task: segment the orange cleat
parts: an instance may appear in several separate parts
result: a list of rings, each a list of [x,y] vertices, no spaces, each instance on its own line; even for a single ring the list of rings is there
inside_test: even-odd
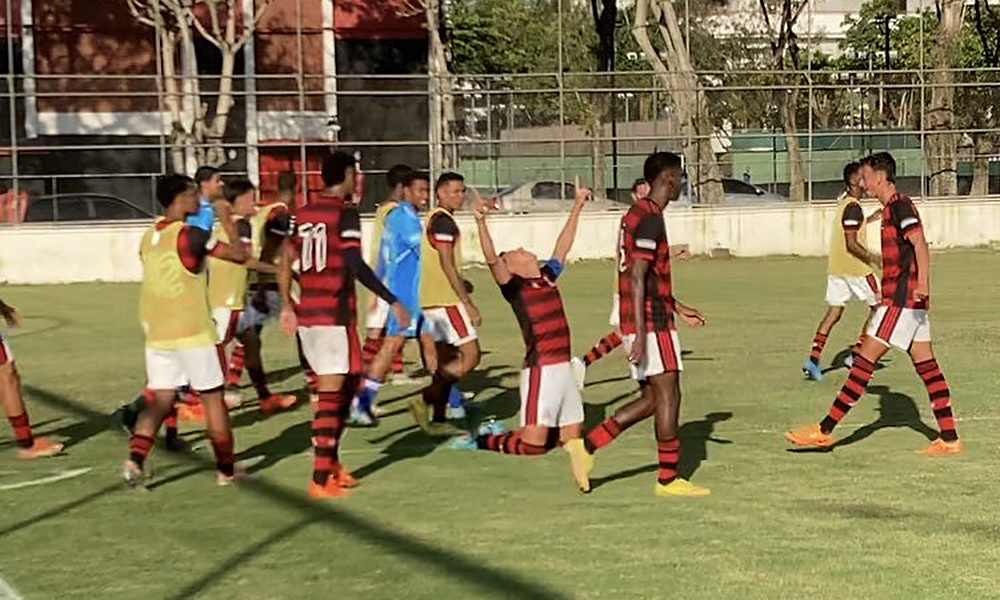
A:
[[[270,397],[259,399],[259,406],[261,412],[268,415],[287,410],[295,406],[298,398],[294,395],[272,394]]]
[[[36,437],[31,447],[18,449],[17,454],[17,458],[27,460],[53,456],[62,452],[64,446],[60,443],[53,442],[47,438],[41,437]]]
[[[800,427],[785,433],[786,439],[793,444],[801,446],[827,448],[833,445],[836,441],[831,435],[823,433],[818,424],[814,424]]]
[[[196,422],[201,423],[205,422],[205,415],[203,406],[199,403],[195,404],[182,403],[177,406],[177,416],[180,421],[189,422]]]
[[[959,454],[964,453],[964,445],[959,439],[952,442],[945,441],[939,438],[930,443],[926,448],[916,451],[916,453],[926,455],[936,455]]]
[[[325,486],[321,486],[310,480],[308,491],[310,497],[317,500],[322,500],[342,497],[348,495],[348,491],[336,483],[334,479],[330,478]]]
[[[339,487],[347,489],[356,487],[360,483],[357,479],[353,477],[346,467],[341,466],[331,477],[330,481],[336,481]]]

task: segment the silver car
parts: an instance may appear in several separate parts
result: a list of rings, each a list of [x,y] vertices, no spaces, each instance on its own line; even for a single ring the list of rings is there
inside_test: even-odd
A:
[[[565,212],[571,208],[575,198],[575,187],[573,183],[547,180],[534,180],[505,187],[498,190],[495,196],[495,205],[499,211],[514,213]],[[596,195],[586,204],[585,211],[616,210],[623,210],[626,206]]]

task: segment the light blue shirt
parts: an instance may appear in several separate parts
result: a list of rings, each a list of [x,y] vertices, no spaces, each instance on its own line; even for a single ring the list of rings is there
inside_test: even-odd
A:
[[[423,227],[416,208],[408,202],[403,202],[386,215],[379,254],[379,263],[384,266],[384,282],[389,289],[412,315],[411,330],[415,327],[417,317],[420,313],[419,289],[420,281],[420,255]]]
[[[215,217],[214,208],[211,202],[205,196],[199,196],[199,208],[197,212],[188,216],[185,220],[186,224],[190,225],[209,232],[213,231]]]

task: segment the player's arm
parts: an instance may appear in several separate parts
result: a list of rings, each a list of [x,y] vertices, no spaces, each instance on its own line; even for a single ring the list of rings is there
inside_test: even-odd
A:
[[[452,219],[439,216],[432,221],[430,235],[434,246],[438,251],[438,257],[439,263],[451,287],[465,306],[473,325],[477,326],[481,324],[481,317],[478,309],[473,302],[470,295],[470,289],[458,271],[454,253],[455,246],[454,241],[459,232],[457,226]]]
[[[633,261],[630,274],[633,304],[631,308],[633,314],[636,331],[636,335],[628,358],[631,363],[638,364],[643,360],[645,352],[645,325],[644,321],[645,287],[646,276],[650,266],[650,261],[644,258],[635,257]]]
[[[500,261],[495,249],[486,221],[489,209],[481,199],[477,198],[475,209],[475,219],[477,224],[482,252],[483,252],[485,261],[489,268],[496,282],[501,286],[510,281],[511,276],[504,263]]]
[[[865,263],[877,268],[878,264],[877,257],[866,248],[860,241],[858,236],[859,230],[869,222],[865,219],[861,205],[853,201],[845,207],[841,216],[841,222],[844,232],[845,242],[846,248],[850,254]]]
[[[882,209],[874,210],[873,213],[866,218],[866,223],[869,224],[880,221],[882,216]]]
[[[220,242],[208,232],[197,227],[191,226],[185,226],[181,233],[180,242],[182,249],[181,256],[182,262],[189,271],[194,272],[200,271],[204,259],[208,256],[237,263],[243,263],[247,258],[246,249],[239,243],[232,245]]]
[[[401,326],[405,327],[409,325],[409,313],[387,287],[380,280],[364,260],[361,251],[361,225],[359,213],[353,208],[348,208],[342,212],[340,226],[340,235],[346,266],[353,277],[376,295],[390,304]]]
[[[232,205],[225,200],[217,200],[213,202],[213,207],[215,214],[227,236],[231,240],[236,240],[240,238],[236,223],[234,221],[233,216]]]
[[[292,302],[291,294],[292,284],[292,266],[297,258],[296,249],[290,240],[285,240],[278,254],[277,267],[277,282],[282,306],[279,319],[280,328],[286,335],[293,336],[297,328],[297,321]]]
[[[569,216],[557,240],[553,251],[552,258],[560,263],[564,263],[575,239],[580,215],[590,195],[590,189],[580,185],[577,179],[575,189],[575,200]]]
[[[0,315],[7,324],[9,326],[14,327],[20,325],[20,315],[17,310],[0,299]]]
[[[916,300],[926,300],[930,293],[930,265],[929,250],[919,215],[911,203],[895,202],[893,206],[893,217],[899,230],[906,239],[913,245],[918,274],[917,287],[911,292]]]

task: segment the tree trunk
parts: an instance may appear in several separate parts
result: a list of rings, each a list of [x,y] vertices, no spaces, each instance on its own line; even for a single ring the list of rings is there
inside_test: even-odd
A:
[[[782,127],[786,141],[790,180],[789,197],[792,202],[801,202],[806,201],[805,180],[801,147],[798,137],[796,118],[796,107],[798,95],[798,90],[777,90],[776,93]]]
[[[204,141],[208,145],[206,153],[205,164],[216,167],[220,167],[227,162],[227,159],[223,143],[229,116],[234,104],[233,89],[233,75],[235,64],[235,52],[229,48],[222,50],[222,66],[215,113]]]
[[[723,204],[725,199],[721,179],[721,172],[711,145],[711,137],[714,133],[707,115],[707,109],[698,90],[698,83],[673,6],[668,0],[637,0],[633,35],[661,83],[671,95],[683,138],[682,146],[690,184],[700,202],[710,204]],[[667,59],[669,67],[661,60],[657,51],[650,40],[646,28],[650,11],[657,22],[659,31],[667,46]]]
[[[590,122],[587,128],[591,141],[592,175],[593,175],[592,188],[596,193],[603,197],[607,194],[606,173],[606,155],[604,143],[601,139],[604,132],[604,123],[602,118],[603,110],[603,102],[598,101],[592,111]]]
[[[974,144],[973,175],[972,185],[969,196],[981,198],[989,194],[989,179],[990,171],[989,156],[994,152],[994,145],[992,135],[987,133],[973,134]]]
[[[957,194],[957,135],[951,132],[954,124],[954,76],[950,70],[956,61],[958,36],[963,22],[965,0],[939,0],[940,18],[935,37],[935,45],[931,54],[932,72],[928,75],[932,85],[930,105],[927,114],[927,144],[929,176],[929,195],[934,196],[953,196]]]
[[[454,118],[454,97],[448,64],[447,51],[441,36],[441,24],[439,18],[440,0],[426,0],[426,23],[428,30],[428,72],[430,80],[430,108],[429,128],[430,138],[430,161],[432,172],[436,175],[452,167],[452,160],[447,150],[447,141],[450,137],[449,130]]]

